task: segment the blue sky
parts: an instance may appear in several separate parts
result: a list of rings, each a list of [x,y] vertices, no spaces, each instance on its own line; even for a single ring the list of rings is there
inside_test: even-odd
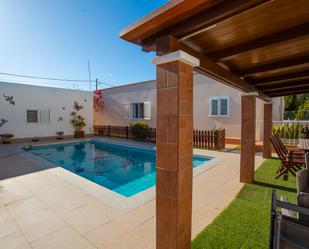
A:
[[[119,38],[119,32],[128,25],[164,4],[167,0],[30,0],[0,0],[0,72],[25,75],[31,75],[44,77],[78,79],[88,79],[88,59],[90,62],[92,79],[98,78],[102,81],[114,85],[119,85],[152,79],[155,77],[155,67],[150,63],[150,59],[155,54],[142,52],[140,47],[126,42]],[[68,88],[73,88],[73,83],[34,80],[0,75],[0,80]],[[89,89],[89,83],[78,83],[77,88]]]

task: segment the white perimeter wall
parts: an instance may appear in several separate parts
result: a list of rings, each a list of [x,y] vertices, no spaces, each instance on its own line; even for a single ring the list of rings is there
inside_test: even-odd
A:
[[[194,129],[208,130],[221,127],[225,129],[228,137],[240,138],[241,130],[240,124],[241,116],[241,92],[203,75],[195,73],[194,76]],[[94,123],[98,125],[127,125],[137,120],[128,120],[128,114],[124,106],[131,103],[146,102],[151,102],[151,120],[142,120],[154,128],[156,124],[156,88],[155,81],[146,82],[107,89],[103,89],[102,93],[104,104],[103,111],[95,112],[94,119]],[[210,106],[209,99],[214,96],[228,96],[230,100],[229,109],[230,107],[230,113],[229,117],[209,117],[209,110]],[[262,137],[263,125],[263,101],[257,98],[256,107],[256,118],[257,122],[256,127],[256,138],[261,141]],[[280,120],[281,114],[281,98],[273,98],[273,120]]]
[[[48,136],[56,136],[56,131],[63,131],[65,135],[74,135],[74,129],[70,122],[71,118],[70,114],[73,110],[74,101],[77,101],[79,105],[85,107],[79,112],[86,120],[87,125],[84,129],[85,133],[90,133],[90,129],[93,130],[93,97],[91,92],[75,90],[55,88],[16,84],[0,82],[0,119],[6,119],[9,121],[0,128],[0,133],[13,133],[16,138],[25,138],[37,136],[43,137]],[[26,116],[26,110],[50,110],[50,123],[27,123]],[[10,96],[14,96],[15,105],[12,105],[4,99],[3,94]],[[59,117],[63,117],[63,121],[58,121]]]
[[[102,95],[104,103],[102,111],[95,111],[94,118],[94,125],[116,125],[125,126],[138,121],[142,121],[146,123],[151,127],[156,127],[156,86],[155,81],[148,81],[140,84],[140,83],[111,88],[102,90]],[[129,119],[128,108],[125,107],[132,103],[142,103],[145,102],[150,102],[150,120],[141,119]]]

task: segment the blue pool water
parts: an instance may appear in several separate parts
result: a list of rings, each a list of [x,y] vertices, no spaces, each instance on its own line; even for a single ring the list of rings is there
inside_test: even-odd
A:
[[[110,144],[104,142],[92,141],[86,142],[51,145],[34,147],[30,152],[35,155],[45,159],[74,173],[100,185],[112,190],[126,197],[132,196],[155,185],[156,177],[156,155],[154,150],[137,148],[120,145]],[[198,156],[193,156],[193,168],[211,160],[211,157]]]

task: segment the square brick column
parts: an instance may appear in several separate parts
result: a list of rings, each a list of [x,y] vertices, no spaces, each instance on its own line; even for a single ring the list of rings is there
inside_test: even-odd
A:
[[[255,155],[255,139],[256,117],[256,93],[251,93],[253,94],[248,94],[241,96],[241,147],[240,170],[240,182],[247,183],[252,183],[254,179]]]
[[[156,144],[157,148],[156,171],[157,176],[156,183],[156,249],[187,249],[191,248],[191,228],[192,206],[192,162],[193,146],[192,142],[193,126],[193,68],[196,63],[196,59],[181,51],[177,51],[172,53],[155,58],[153,61],[157,66],[157,131]]]
[[[272,134],[272,103],[268,102],[266,103],[264,103],[264,115],[263,134],[263,158],[270,158],[271,156],[271,152],[272,148],[270,140],[270,138]]]

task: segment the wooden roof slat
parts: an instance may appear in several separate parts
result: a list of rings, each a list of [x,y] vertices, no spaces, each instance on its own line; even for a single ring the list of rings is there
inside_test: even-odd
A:
[[[282,83],[282,82],[276,84],[263,86],[260,86],[257,88],[263,91],[267,92],[275,90],[289,89],[298,88],[302,87],[309,86],[309,79],[307,80],[301,80],[297,81],[287,82]]]
[[[271,97],[276,97],[287,96],[296,94],[300,94],[309,93],[309,87],[307,88],[305,88],[293,90],[289,89],[290,90],[281,91],[270,93],[267,94]]]
[[[309,69],[305,69],[297,72],[288,73],[277,76],[268,77],[258,78],[252,78],[254,79],[248,78],[247,81],[256,86],[270,85],[276,83],[284,82],[288,81],[301,79],[305,79],[309,78]]]
[[[255,67],[245,69],[241,69],[237,71],[234,71],[235,74],[241,77],[243,76],[255,74],[267,71],[274,70],[286,67],[295,66],[297,65],[309,63],[309,54],[307,55],[303,55],[299,57],[295,58],[288,59],[281,61],[274,62],[262,65]]]
[[[251,1],[243,0],[235,0],[231,1],[224,1],[205,10],[183,21],[174,25],[168,27],[142,41],[143,51],[151,51],[156,42],[156,40],[167,35],[171,35],[179,39],[183,40],[194,34],[196,32],[200,32],[205,29],[217,23],[227,19],[261,5],[271,1],[272,0],[249,0]]]
[[[309,23],[304,23],[304,24],[294,27],[278,32],[265,36],[259,37],[253,40],[234,46],[226,48],[220,51],[215,52],[208,54],[209,57],[214,59],[217,60],[224,58],[229,57],[245,52],[253,50],[271,45],[282,42],[287,42],[290,40],[309,34]]]

